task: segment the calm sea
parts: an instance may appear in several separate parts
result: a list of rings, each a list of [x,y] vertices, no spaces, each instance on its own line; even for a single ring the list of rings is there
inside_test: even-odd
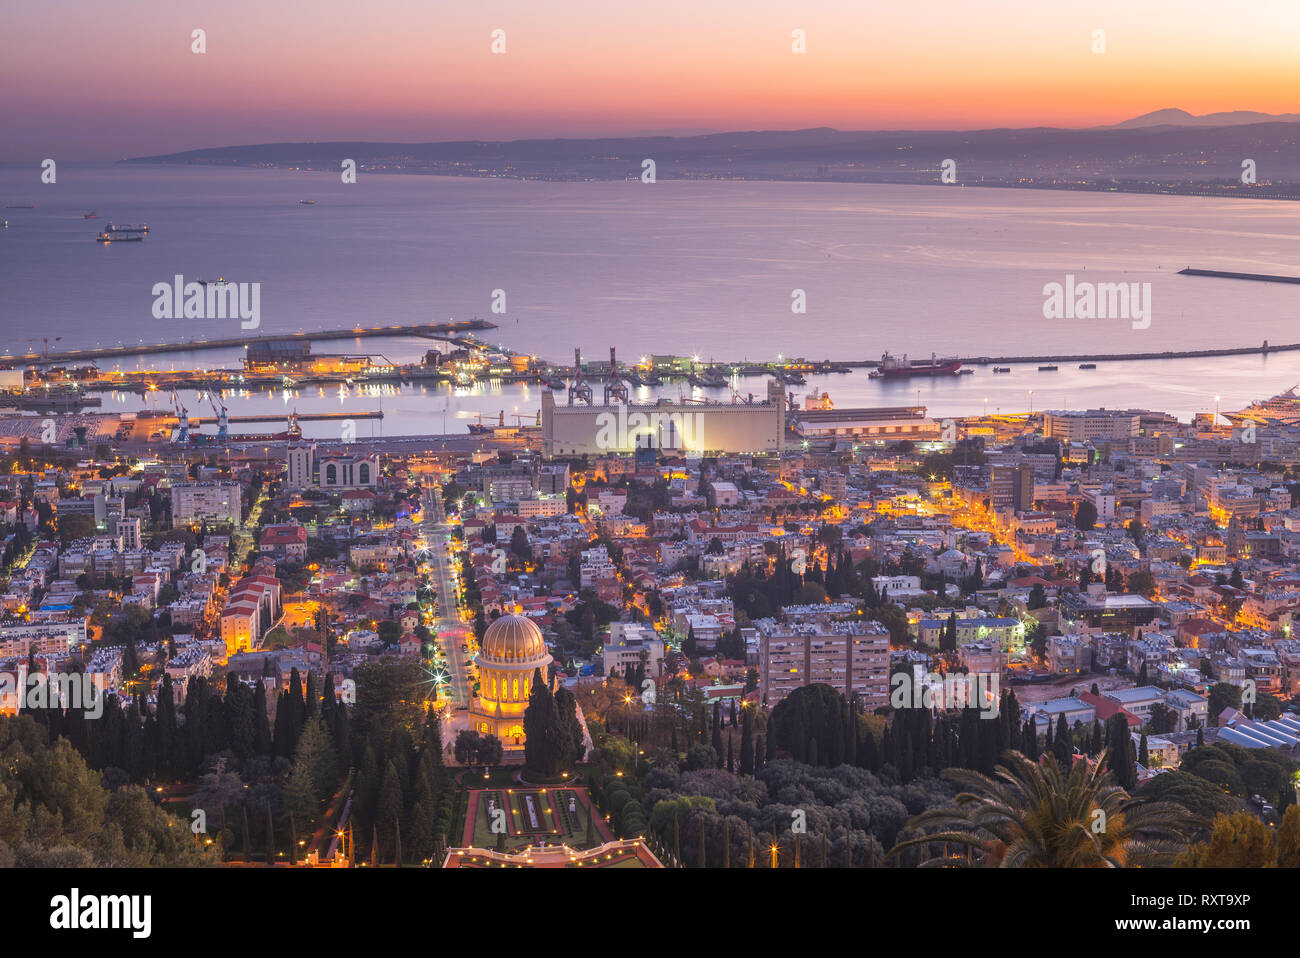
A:
[[[38,167],[0,167],[0,205],[36,204],[0,214],[0,354],[44,348],[146,342],[239,334],[238,320],[154,320],[152,286],[178,275],[261,283],[261,333],[485,317],[501,326],[487,337],[513,349],[565,362],[579,346],[587,357],[604,358],[612,344],[625,360],[656,352],[721,360],[878,358],[884,350],[912,355],[1154,351],[1300,341],[1296,317],[1300,287],[1177,276],[1184,266],[1300,275],[1300,208],[1286,203],[1120,194],[766,182],[548,183],[361,173],[357,185],[343,185],[336,174],[207,168],[61,165],[56,185],[41,185]],[[863,372],[814,378],[794,392],[826,388],[839,406],[923,401],[937,415],[1066,406],[1146,406],[1181,414],[1243,405],[1300,381],[1300,353],[1260,357],[1143,363],[1100,363],[1097,370],[1015,368],[1013,373],[877,384]],[[539,390],[510,386],[463,392],[410,389],[367,397],[312,390],[232,401],[230,410],[382,408],[384,435],[461,429],[478,412],[535,414]],[[1068,276],[1082,282],[1150,283],[1151,322],[1141,330],[1125,319],[1043,319],[1044,285]],[[315,352],[373,353],[398,361],[416,359],[433,343],[411,339],[319,342]],[[234,367],[238,351],[120,361],[123,368]],[[102,246],[92,237],[108,222],[150,224],[146,242]],[[138,396],[105,399],[105,408],[140,409]],[[740,393],[764,391],[761,379],[739,382]],[[795,290],[802,291],[806,313],[791,312]],[[505,314],[491,311],[497,290],[504,291]]]

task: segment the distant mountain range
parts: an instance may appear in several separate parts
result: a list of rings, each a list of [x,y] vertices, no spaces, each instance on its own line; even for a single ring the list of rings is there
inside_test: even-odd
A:
[[[367,142],[279,143],[215,148],[133,159],[125,162],[272,167],[338,172],[343,158],[354,159],[363,171],[575,181],[640,179],[645,159],[654,159],[657,179],[773,180],[894,183],[928,185],[939,184],[945,160],[954,160],[958,185],[1193,193],[1300,199],[1300,114],[1272,115],[1243,111],[1198,116],[1168,108],[1108,126],[1085,129],[1038,128],[955,131],[841,131],[826,127],[789,131],[744,131],[680,136],[652,135],[610,138],[404,143]],[[1257,183],[1240,183],[1243,160],[1255,160]]]
[[[1275,122],[1300,122],[1300,113],[1268,114],[1252,111],[1241,111],[1221,112],[1196,116],[1178,108],[1166,108],[1099,129],[1128,129],[1163,126],[1225,127]]]

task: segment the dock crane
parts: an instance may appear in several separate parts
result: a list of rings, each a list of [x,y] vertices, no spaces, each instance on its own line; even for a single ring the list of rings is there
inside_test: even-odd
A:
[[[218,431],[216,437],[216,441],[225,442],[229,440],[228,421],[228,411],[224,402],[220,400],[215,392],[211,388],[208,392],[209,402],[217,416]]]
[[[181,402],[174,388],[171,391],[171,398],[174,412],[178,420],[178,432],[174,442],[179,443],[187,443],[189,439],[190,422],[187,408]]]
[[[593,405],[593,390],[583,374],[580,346],[575,351],[574,381],[570,384],[568,400],[570,406],[574,405],[576,400],[585,402],[589,406]]]
[[[610,346],[610,358],[609,377],[604,389],[604,396],[605,404],[609,405],[613,402],[620,402],[625,404],[630,401],[628,388],[618,375],[615,347]]]

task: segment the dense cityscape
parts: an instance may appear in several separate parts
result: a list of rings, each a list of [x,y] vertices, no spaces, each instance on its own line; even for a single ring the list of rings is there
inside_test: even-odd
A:
[[[581,364],[565,389],[544,392],[540,425],[491,425],[394,454],[360,443],[271,438],[254,447],[177,428],[155,443],[85,442],[85,413],[60,443],[9,439],[0,484],[4,571],[0,656],[4,796],[0,864],[109,865],[759,868],[912,867],[922,864],[1048,866],[1295,866],[1299,855],[1300,640],[1290,636],[1299,597],[1300,445],[1286,400],[1186,423],[1154,410],[1070,410],[935,420],[922,407],[838,408],[824,391],[796,398],[774,377],[763,401],[629,404],[626,376],[673,375],[664,358],[657,369]],[[1019,804],[991,820],[1002,778],[1021,784]]]
[[[0,293],[0,872],[15,943],[188,942],[200,928],[260,947],[339,948],[499,949],[494,930],[558,942],[629,923],[619,906],[650,906],[634,948],[679,944],[686,912],[709,914],[708,944],[805,952],[838,916],[866,929],[1030,951],[1073,938],[1286,934],[1286,870],[1300,865],[1300,337],[1290,332],[1300,274],[1294,2],[1231,4],[854,3],[480,4],[91,4],[20,4],[1,14]],[[540,885],[548,874],[623,869],[620,886]]]

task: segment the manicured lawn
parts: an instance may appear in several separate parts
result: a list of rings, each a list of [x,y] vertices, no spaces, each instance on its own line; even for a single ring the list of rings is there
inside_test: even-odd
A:
[[[587,847],[586,839],[588,814],[583,796],[573,789],[488,788],[473,790],[477,798],[472,844],[481,848],[496,849],[498,838],[491,830],[490,800],[496,808],[505,810],[509,827],[505,842],[506,849],[511,850],[541,841],[549,843],[563,843],[576,848]],[[531,797],[538,824],[534,827],[528,813],[528,797]],[[600,844],[603,840],[599,826],[593,829],[593,844]],[[574,808],[570,812],[570,799]]]

